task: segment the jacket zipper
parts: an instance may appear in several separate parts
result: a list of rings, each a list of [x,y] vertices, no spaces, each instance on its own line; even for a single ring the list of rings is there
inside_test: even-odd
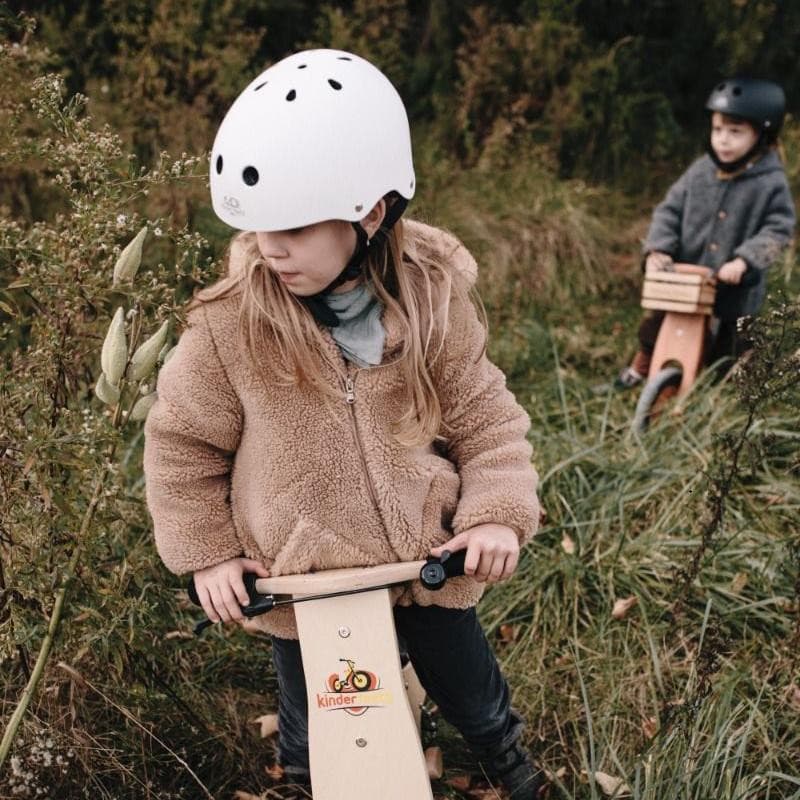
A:
[[[345,401],[348,409],[357,450],[360,458],[363,472],[368,491],[375,510],[384,528],[384,532],[388,534],[388,530],[377,500],[375,489],[370,475],[359,431],[354,405],[356,401],[355,388],[355,378],[359,370],[351,375],[348,371],[344,376]]]

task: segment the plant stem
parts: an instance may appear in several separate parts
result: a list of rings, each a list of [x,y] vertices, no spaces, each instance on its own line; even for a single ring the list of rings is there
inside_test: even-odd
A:
[[[77,540],[60,587],[57,591],[47,631],[41,645],[37,659],[21,697],[12,715],[7,728],[0,743],[0,771],[10,752],[22,720],[35,693],[45,668],[60,623],[67,590],[76,570],[85,537],[101,495],[102,489],[109,470],[109,466],[104,466],[96,481],[92,496],[83,518]]]

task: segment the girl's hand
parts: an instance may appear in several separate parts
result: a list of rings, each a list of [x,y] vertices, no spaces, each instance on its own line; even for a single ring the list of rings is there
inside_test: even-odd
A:
[[[454,552],[467,548],[465,563],[465,574],[474,577],[477,581],[492,583],[509,578],[515,570],[519,559],[519,542],[517,534],[512,528],[500,524],[488,523],[479,525],[462,532],[447,542],[431,549],[431,554],[438,557],[444,549]]]
[[[669,254],[658,251],[652,251],[647,256],[645,262],[645,269],[646,273],[661,271],[673,271],[673,258]]]
[[[747,269],[747,264],[740,256],[723,264],[717,273],[717,278],[724,283],[738,285]]]
[[[247,606],[250,601],[242,579],[243,572],[253,572],[264,578],[269,577],[269,572],[260,562],[245,558],[234,558],[195,572],[194,579],[197,594],[203,609],[211,622],[225,622],[244,619],[240,606]]]

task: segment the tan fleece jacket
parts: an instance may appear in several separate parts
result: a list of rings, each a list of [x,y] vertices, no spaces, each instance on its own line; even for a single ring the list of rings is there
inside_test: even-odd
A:
[[[148,507],[152,515],[157,549],[167,567],[175,573],[189,573],[243,554],[262,561],[274,575],[420,559],[457,533],[489,521],[516,528],[523,542],[533,535],[538,523],[537,478],[526,436],[530,420],[506,388],[503,374],[482,354],[484,331],[471,304],[452,303],[444,354],[435,375],[444,421],[451,432],[445,456],[431,446],[410,449],[394,441],[390,425],[401,414],[401,375],[391,356],[401,345],[399,325],[385,314],[386,342],[383,365],[364,369],[345,362],[332,338],[325,338],[337,369],[325,367],[327,379],[342,392],[338,403],[308,389],[268,382],[247,363],[236,337],[239,296],[210,302],[193,311],[174,355],[158,375],[158,399],[147,417],[144,459]],[[407,247],[435,247],[473,282],[477,266],[468,251],[453,236],[420,223],[406,222]],[[465,576],[450,580],[441,592],[430,593],[415,582],[399,601],[463,608],[476,604],[484,586]],[[247,623],[284,638],[297,638],[293,611],[285,606]],[[352,378],[354,402],[346,402],[345,379]],[[277,348],[263,354],[264,359],[277,359]]]

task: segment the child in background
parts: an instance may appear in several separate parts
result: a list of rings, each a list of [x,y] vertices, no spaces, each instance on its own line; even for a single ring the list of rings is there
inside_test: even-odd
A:
[[[465,577],[452,579],[436,594],[416,584],[397,599],[394,621],[420,680],[446,719],[459,729],[485,767],[518,800],[534,800],[543,782],[521,742],[523,722],[510,705],[509,689],[474,611],[485,584],[511,577],[521,548],[538,527],[537,477],[526,438],[530,420],[505,386],[504,376],[485,356],[485,330],[468,295],[476,276],[476,263],[460,242],[444,231],[400,218],[415,189],[408,120],[401,98],[383,74],[363,58],[341,51],[317,50],[293,54],[254,79],[234,103],[218,131],[211,158],[211,194],[216,215],[237,230],[226,278],[200,292],[190,306],[189,325],[158,381],[158,399],[147,418],[144,468],[157,548],[167,567],[178,574],[192,573],[202,606],[211,621],[244,621],[240,606],[248,602],[241,574],[276,575],[413,560],[466,548]],[[307,697],[293,610],[283,607],[251,621],[270,634],[279,687],[279,761],[292,782],[308,784]]]
[[[792,239],[795,222],[795,209],[786,177],[775,143],[783,121],[785,106],[784,92],[777,84],[763,80],[739,78],[722,81],[711,93],[705,107],[712,113],[708,153],[695,161],[670,189],[654,213],[643,248],[646,271],[671,270],[674,262],[704,265],[713,268],[718,282],[714,314],[720,320],[713,348],[707,360],[711,362],[724,356],[738,357],[749,345],[737,337],[737,319],[756,314],[765,297],[766,271]],[[618,388],[630,388],[642,382],[648,373],[657,335],[664,317],[663,310],[647,314],[639,327],[640,348],[630,365],[625,367],[614,382]],[[748,266],[761,272],[761,280],[749,289],[738,286]]]

